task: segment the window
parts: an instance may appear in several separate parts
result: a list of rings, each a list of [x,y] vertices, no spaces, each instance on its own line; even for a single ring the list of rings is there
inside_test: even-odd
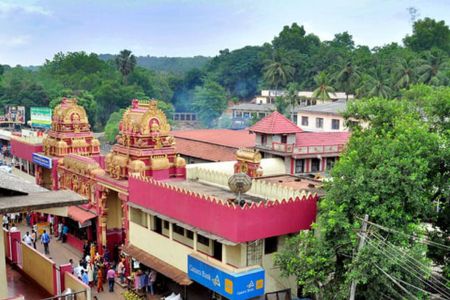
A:
[[[169,230],[169,222],[168,221],[164,221],[164,228],[168,230]]]
[[[303,159],[298,159],[296,160],[295,161],[295,173],[304,173],[305,167],[305,160]]]
[[[189,239],[193,240],[193,232],[191,230],[187,230],[186,228],[186,237]]]
[[[295,124],[297,124],[298,118],[297,114],[293,114],[292,119]]]
[[[332,129],[335,130],[339,130],[340,128],[340,120],[336,119],[332,119]]]
[[[174,232],[180,235],[184,236],[184,228],[179,226],[175,224],[173,224],[173,232]]]
[[[157,233],[162,234],[162,220],[156,216],[153,216],[153,226],[152,230]]]
[[[204,246],[209,246],[209,239],[199,234],[197,236],[197,241],[201,244],[206,245]]]
[[[265,255],[273,253],[277,251],[278,243],[278,237],[271,237],[265,239],[264,249],[264,253]]]
[[[130,212],[130,221],[134,223],[147,228],[147,214],[145,213],[141,210],[131,207]]]
[[[316,128],[323,128],[323,118],[316,118]]]
[[[334,164],[335,164],[336,158],[334,157],[330,157],[326,158],[326,170],[331,170]]]
[[[267,143],[267,136],[263,134],[261,136],[261,143],[262,145],[266,145]]]
[[[282,135],[281,138],[281,143],[282,143],[286,144],[287,142],[287,135]]]
[[[302,116],[301,119],[301,125],[304,126],[308,126],[309,122],[309,118],[306,116]]]
[[[317,158],[312,158],[311,161],[311,172],[319,172],[320,170],[320,164],[321,160]]]

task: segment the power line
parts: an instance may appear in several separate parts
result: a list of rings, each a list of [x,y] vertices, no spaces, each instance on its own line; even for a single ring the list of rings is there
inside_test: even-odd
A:
[[[412,297],[410,298],[417,299],[419,299],[416,297],[409,291],[405,288],[397,281],[391,276],[375,264],[374,264],[377,269],[379,270],[393,282],[406,293]]]
[[[372,234],[374,237],[385,245],[400,253],[410,259],[413,264],[415,263],[415,264],[419,266],[419,268],[425,269],[429,268],[425,264],[400,249],[391,243],[387,241],[384,240],[378,233],[372,232]],[[446,282],[443,284],[446,288],[449,282],[446,278],[438,274],[436,275],[435,275],[431,273],[429,275],[438,281],[435,277],[439,277]]]
[[[429,237],[425,234],[415,234],[413,235],[409,234],[390,228],[368,221],[369,224],[388,232],[396,233],[409,237],[416,239],[420,237],[420,236],[425,237]],[[418,242],[444,249],[450,251],[450,246],[445,245],[443,244],[428,240],[417,240]],[[363,220],[362,218],[358,217],[357,216],[358,219]]]
[[[423,268],[419,266],[418,271],[414,268],[418,267],[413,262],[407,261],[402,261],[393,254],[393,259],[390,252],[388,256],[386,251],[374,245],[371,239],[369,243],[387,257],[393,260],[401,267],[409,273],[418,279],[426,285],[441,294],[446,295],[450,300],[450,295],[447,286],[435,278],[435,282],[441,284],[441,287],[435,285],[428,281],[424,281],[421,277],[429,274],[425,274],[418,272],[421,271],[426,272],[422,270],[428,267]],[[396,254],[402,256],[408,256],[408,254],[402,252],[395,248],[393,248],[394,251],[398,251]],[[405,262],[406,266],[400,264]],[[413,267],[407,264],[413,264]]]
[[[427,286],[431,288],[440,294],[444,295],[450,299],[450,294],[446,290],[448,289],[441,282],[437,281],[438,283],[442,284],[445,289],[443,289],[428,282],[421,278],[424,274],[420,273],[415,269],[416,265],[412,266],[408,265],[408,261],[402,261],[393,254],[388,252],[384,250],[380,247],[370,238],[367,239],[368,244],[377,250],[387,258],[394,262],[397,265],[403,269],[408,273],[414,277]],[[407,265],[403,265],[403,263]]]

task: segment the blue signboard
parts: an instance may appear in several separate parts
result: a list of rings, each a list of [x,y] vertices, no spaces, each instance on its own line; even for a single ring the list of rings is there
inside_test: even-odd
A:
[[[38,165],[39,165],[45,168],[50,169],[52,168],[52,160],[51,158],[37,153],[33,153],[32,156],[32,161]]]
[[[193,256],[189,255],[188,258],[188,276],[193,280],[201,284],[211,290],[229,299],[234,300],[248,299],[259,296],[264,295],[264,278],[265,274],[264,269],[260,268],[253,269],[245,272],[237,273],[230,273],[219,269]]]

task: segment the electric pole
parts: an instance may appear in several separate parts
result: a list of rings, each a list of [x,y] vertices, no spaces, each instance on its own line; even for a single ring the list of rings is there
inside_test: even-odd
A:
[[[368,222],[368,218],[369,218],[368,214],[365,214],[364,218],[360,232],[360,237],[357,253],[359,253],[364,246],[366,239],[366,234]],[[353,280],[351,286],[350,292],[350,296],[349,300],[353,300],[355,299],[356,291],[356,285],[357,285],[355,280]]]

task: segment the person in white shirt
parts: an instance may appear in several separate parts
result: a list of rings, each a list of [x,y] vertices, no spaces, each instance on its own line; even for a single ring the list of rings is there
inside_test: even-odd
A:
[[[9,220],[7,215],[3,215],[2,221],[3,225],[4,228],[7,229],[9,228]]]
[[[23,238],[22,241],[23,239],[24,243],[31,247],[33,246],[33,240],[29,234],[29,232],[26,232],[26,233]]]
[[[19,230],[18,229],[13,222],[12,226],[9,231],[11,232],[15,232]]]

